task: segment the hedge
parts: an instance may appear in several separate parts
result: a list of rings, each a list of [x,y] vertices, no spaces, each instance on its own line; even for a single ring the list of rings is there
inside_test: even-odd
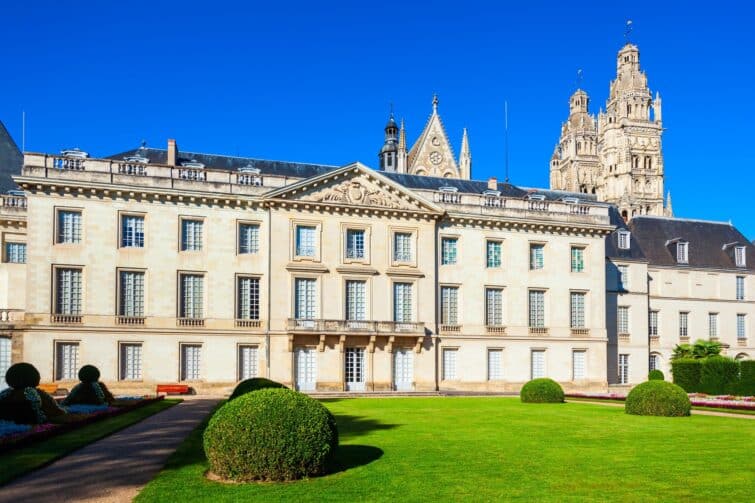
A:
[[[257,480],[268,481],[285,481],[323,474],[328,463],[338,446],[338,431],[332,414],[319,402],[305,395],[286,388],[261,390],[243,395],[232,401],[228,401],[212,416],[204,433],[203,444],[211,471],[217,476],[229,481],[244,482]]]
[[[559,403],[564,402],[564,394],[563,390],[559,384],[551,379],[547,378],[538,378],[527,382],[522,388],[520,392],[520,398],[523,403]]]
[[[742,360],[738,362],[739,364],[739,380],[734,384],[732,392],[734,394],[746,396],[755,396],[755,360]]]
[[[688,393],[697,392],[699,388],[702,365],[701,359],[692,359],[683,358],[671,360],[671,367],[673,383],[679,386]]]
[[[662,371],[657,369],[655,369],[650,371],[648,376],[648,380],[665,380],[665,377]]]
[[[628,395],[625,404],[625,413],[635,415],[677,417],[690,415],[691,404],[686,392],[680,387],[675,384],[658,380],[651,380],[635,386]]]
[[[702,360],[700,379],[699,391],[704,393],[714,395],[731,393],[736,386],[739,376],[739,363],[733,359],[721,356],[713,356]]]
[[[229,401],[237,398],[247,393],[268,388],[286,388],[283,384],[264,378],[251,378],[240,382],[236,387],[229,398]]]

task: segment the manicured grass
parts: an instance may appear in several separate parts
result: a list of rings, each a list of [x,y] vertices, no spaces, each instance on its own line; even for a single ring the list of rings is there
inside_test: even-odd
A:
[[[141,492],[136,501],[332,501],[478,501],[513,499],[561,501],[610,500],[635,501],[650,500],[677,501],[704,500],[751,501],[755,478],[755,424],[746,419],[699,416],[672,418],[629,416],[622,408],[585,404],[523,404],[516,398],[417,398],[325,400],[326,405],[336,414],[342,441],[334,474],[292,483],[224,484],[207,480],[203,475],[207,467],[202,450],[200,426],[178,449],[162,472]]]
[[[745,415],[755,415],[755,411],[743,409],[731,409],[720,407],[697,406],[693,405],[691,410],[711,411],[716,412]],[[586,397],[567,397],[566,402],[585,402],[597,404],[604,402],[620,404],[624,404],[625,400],[611,399],[598,399]]]
[[[0,485],[6,484],[12,480],[28,472],[42,467],[76,450],[181,402],[181,400],[170,399],[156,402],[105,420],[100,421],[28,446],[10,451],[0,456]]]

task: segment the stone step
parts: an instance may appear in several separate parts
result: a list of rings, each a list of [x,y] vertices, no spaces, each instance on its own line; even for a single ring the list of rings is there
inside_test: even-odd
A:
[[[326,392],[318,391],[316,392],[305,392],[308,396],[318,399],[341,398],[377,398],[400,397],[426,397],[463,396],[472,397],[477,396],[481,397],[488,396],[503,396],[516,397],[519,393],[507,392],[481,392],[459,391],[398,391],[352,392],[340,391]]]

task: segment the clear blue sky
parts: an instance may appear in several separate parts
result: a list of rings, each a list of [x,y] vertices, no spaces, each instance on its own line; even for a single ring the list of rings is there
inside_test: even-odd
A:
[[[750,239],[755,238],[755,158],[753,140],[755,133],[755,11],[744,3],[641,2],[532,2],[434,2],[425,4],[398,2],[153,2],[4,2],[0,8],[0,118],[21,143],[21,110],[27,113],[26,150],[50,152],[74,145],[100,156],[136,147],[143,138],[152,146],[164,148],[167,138],[175,138],[184,150],[335,164],[359,160],[374,167],[391,101],[398,117],[405,117],[410,143],[420,133],[430,111],[433,91],[439,93],[442,118],[458,154],[462,127],[469,128],[474,178],[503,177],[503,102],[510,101],[511,182],[522,185],[548,187],[548,162],[567,111],[578,67],[584,70],[583,86],[590,94],[593,113],[605,102],[626,19],[634,20],[633,42],[638,44],[652,91],[662,92],[666,181],[677,216],[733,221]]]

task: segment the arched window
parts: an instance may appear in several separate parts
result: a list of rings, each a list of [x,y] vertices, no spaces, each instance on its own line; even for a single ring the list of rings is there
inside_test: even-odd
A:
[[[746,353],[740,353],[736,355],[735,359],[739,361],[743,360],[747,360],[750,359],[748,354]]]
[[[651,353],[649,356],[649,369],[650,371],[655,370],[662,370],[661,367],[661,358],[660,354],[656,353]]]

